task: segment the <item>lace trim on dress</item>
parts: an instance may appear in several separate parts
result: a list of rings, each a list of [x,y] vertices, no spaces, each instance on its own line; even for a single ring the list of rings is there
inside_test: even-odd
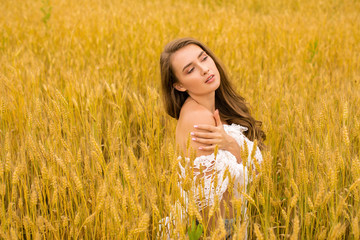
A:
[[[240,147],[245,147],[245,142],[248,148],[248,152],[247,167],[249,167],[249,163],[251,163],[253,168],[255,167],[254,162],[252,162],[251,155],[252,149],[253,151],[254,142],[248,139],[243,133],[244,132],[248,130],[248,128],[234,123],[230,124],[232,125],[223,125],[226,132],[236,140]],[[255,151],[255,155],[254,156],[256,160],[257,160],[260,165],[263,160],[262,155],[260,149],[257,147]]]

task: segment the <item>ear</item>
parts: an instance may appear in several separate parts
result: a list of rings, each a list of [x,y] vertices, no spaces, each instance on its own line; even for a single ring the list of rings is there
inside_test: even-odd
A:
[[[174,83],[173,86],[173,87],[179,91],[184,92],[188,89],[184,88],[182,84],[177,82],[178,83]]]

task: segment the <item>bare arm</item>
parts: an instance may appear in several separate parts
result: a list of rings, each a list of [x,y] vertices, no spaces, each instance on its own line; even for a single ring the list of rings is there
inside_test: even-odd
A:
[[[199,143],[207,144],[207,146],[201,146],[202,150],[205,150],[211,153],[214,152],[215,146],[217,145],[219,149],[229,151],[231,153],[236,157],[237,163],[241,163],[242,161],[240,153],[241,153],[241,149],[237,142],[234,138],[227,134],[223,127],[218,110],[217,109],[212,117],[215,121],[215,126],[212,124],[199,124],[196,128],[196,132],[192,132],[194,138],[192,140]],[[206,130],[208,132],[199,132],[200,130],[202,131]]]
[[[187,157],[190,157],[190,150],[187,150],[186,147],[188,142],[190,143],[189,145],[190,149],[196,151],[196,157],[204,155],[209,155],[213,153],[213,150],[203,149],[199,149],[200,147],[209,146],[211,144],[206,144],[194,141],[192,141],[193,136],[189,133],[196,131],[202,133],[207,133],[208,131],[194,128],[194,125],[205,124],[215,126],[215,121],[211,113],[205,109],[198,107],[192,111],[184,114],[181,120],[182,122],[180,131],[183,137],[179,138],[179,145],[183,146],[183,150]]]
[[[241,149],[239,145],[238,144],[235,139],[230,136],[228,137],[231,137],[232,141],[231,142],[225,150],[227,150],[233,154],[236,158],[237,159],[237,163],[241,163],[242,161],[241,156],[240,152],[241,154]]]

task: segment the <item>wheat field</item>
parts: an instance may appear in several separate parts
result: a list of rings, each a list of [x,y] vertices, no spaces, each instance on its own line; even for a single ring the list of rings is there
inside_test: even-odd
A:
[[[1,1],[0,10],[0,239],[165,239],[164,225],[159,229],[159,220],[170,215],[177,221],[169,230],[172,239],[194,239],[188,230],[195,219],[204,225],[203,239],[219,239],[224,236],[224,227],[220,223],[211,231],[207,230],[206,221],[193,206],[182,219],[179,215],[175,202],[179,199],[177,150],[175,144],[176,120],[166,115],[161,100],[159,58],[164,45],[175,38],[191,36],[205,43],[222,60],[237,91],[250,103],[253,116],[263,122],[268,150],[263,152],[264,162],[257,169],[259,173],[248,186],[246,200],[232,199],[235,207],[247,204],[248,225],[239,222],[234,225],[234,239],[242,239],[247,230],[249,239],[360,239],[360,233],[360,4],[359,0],[241,0],[237,1],[205,0],[196,1],[86,0],[72,1],[68,0]]]

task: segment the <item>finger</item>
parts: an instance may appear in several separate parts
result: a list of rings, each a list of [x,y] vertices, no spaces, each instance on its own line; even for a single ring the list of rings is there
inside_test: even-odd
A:
[[[208,132],[191,132],[191,135],[195,137],[208,138],[219,138],[222,136],[218,133]]]
[[[205,146],[199,147],[199,150],[208,151],[214,151],[215,147],[214,145],[210,146]]]
[[[222,124],[219,113],[219,111],[217,108],[214,113],[215,123],[216,121],[216,126],[221,126]]]
[[[196,138],[192,138],[193,141],[201,143],[210,145],[211,144],[217,144],[220,142],[216,139],[212,139]]]
[[[218,129],[214,126],[206,124],[200,124],[198,125],[194,125],[194,128],[198,129],[207,130],[211,132],[213,132],[217,130]]]

